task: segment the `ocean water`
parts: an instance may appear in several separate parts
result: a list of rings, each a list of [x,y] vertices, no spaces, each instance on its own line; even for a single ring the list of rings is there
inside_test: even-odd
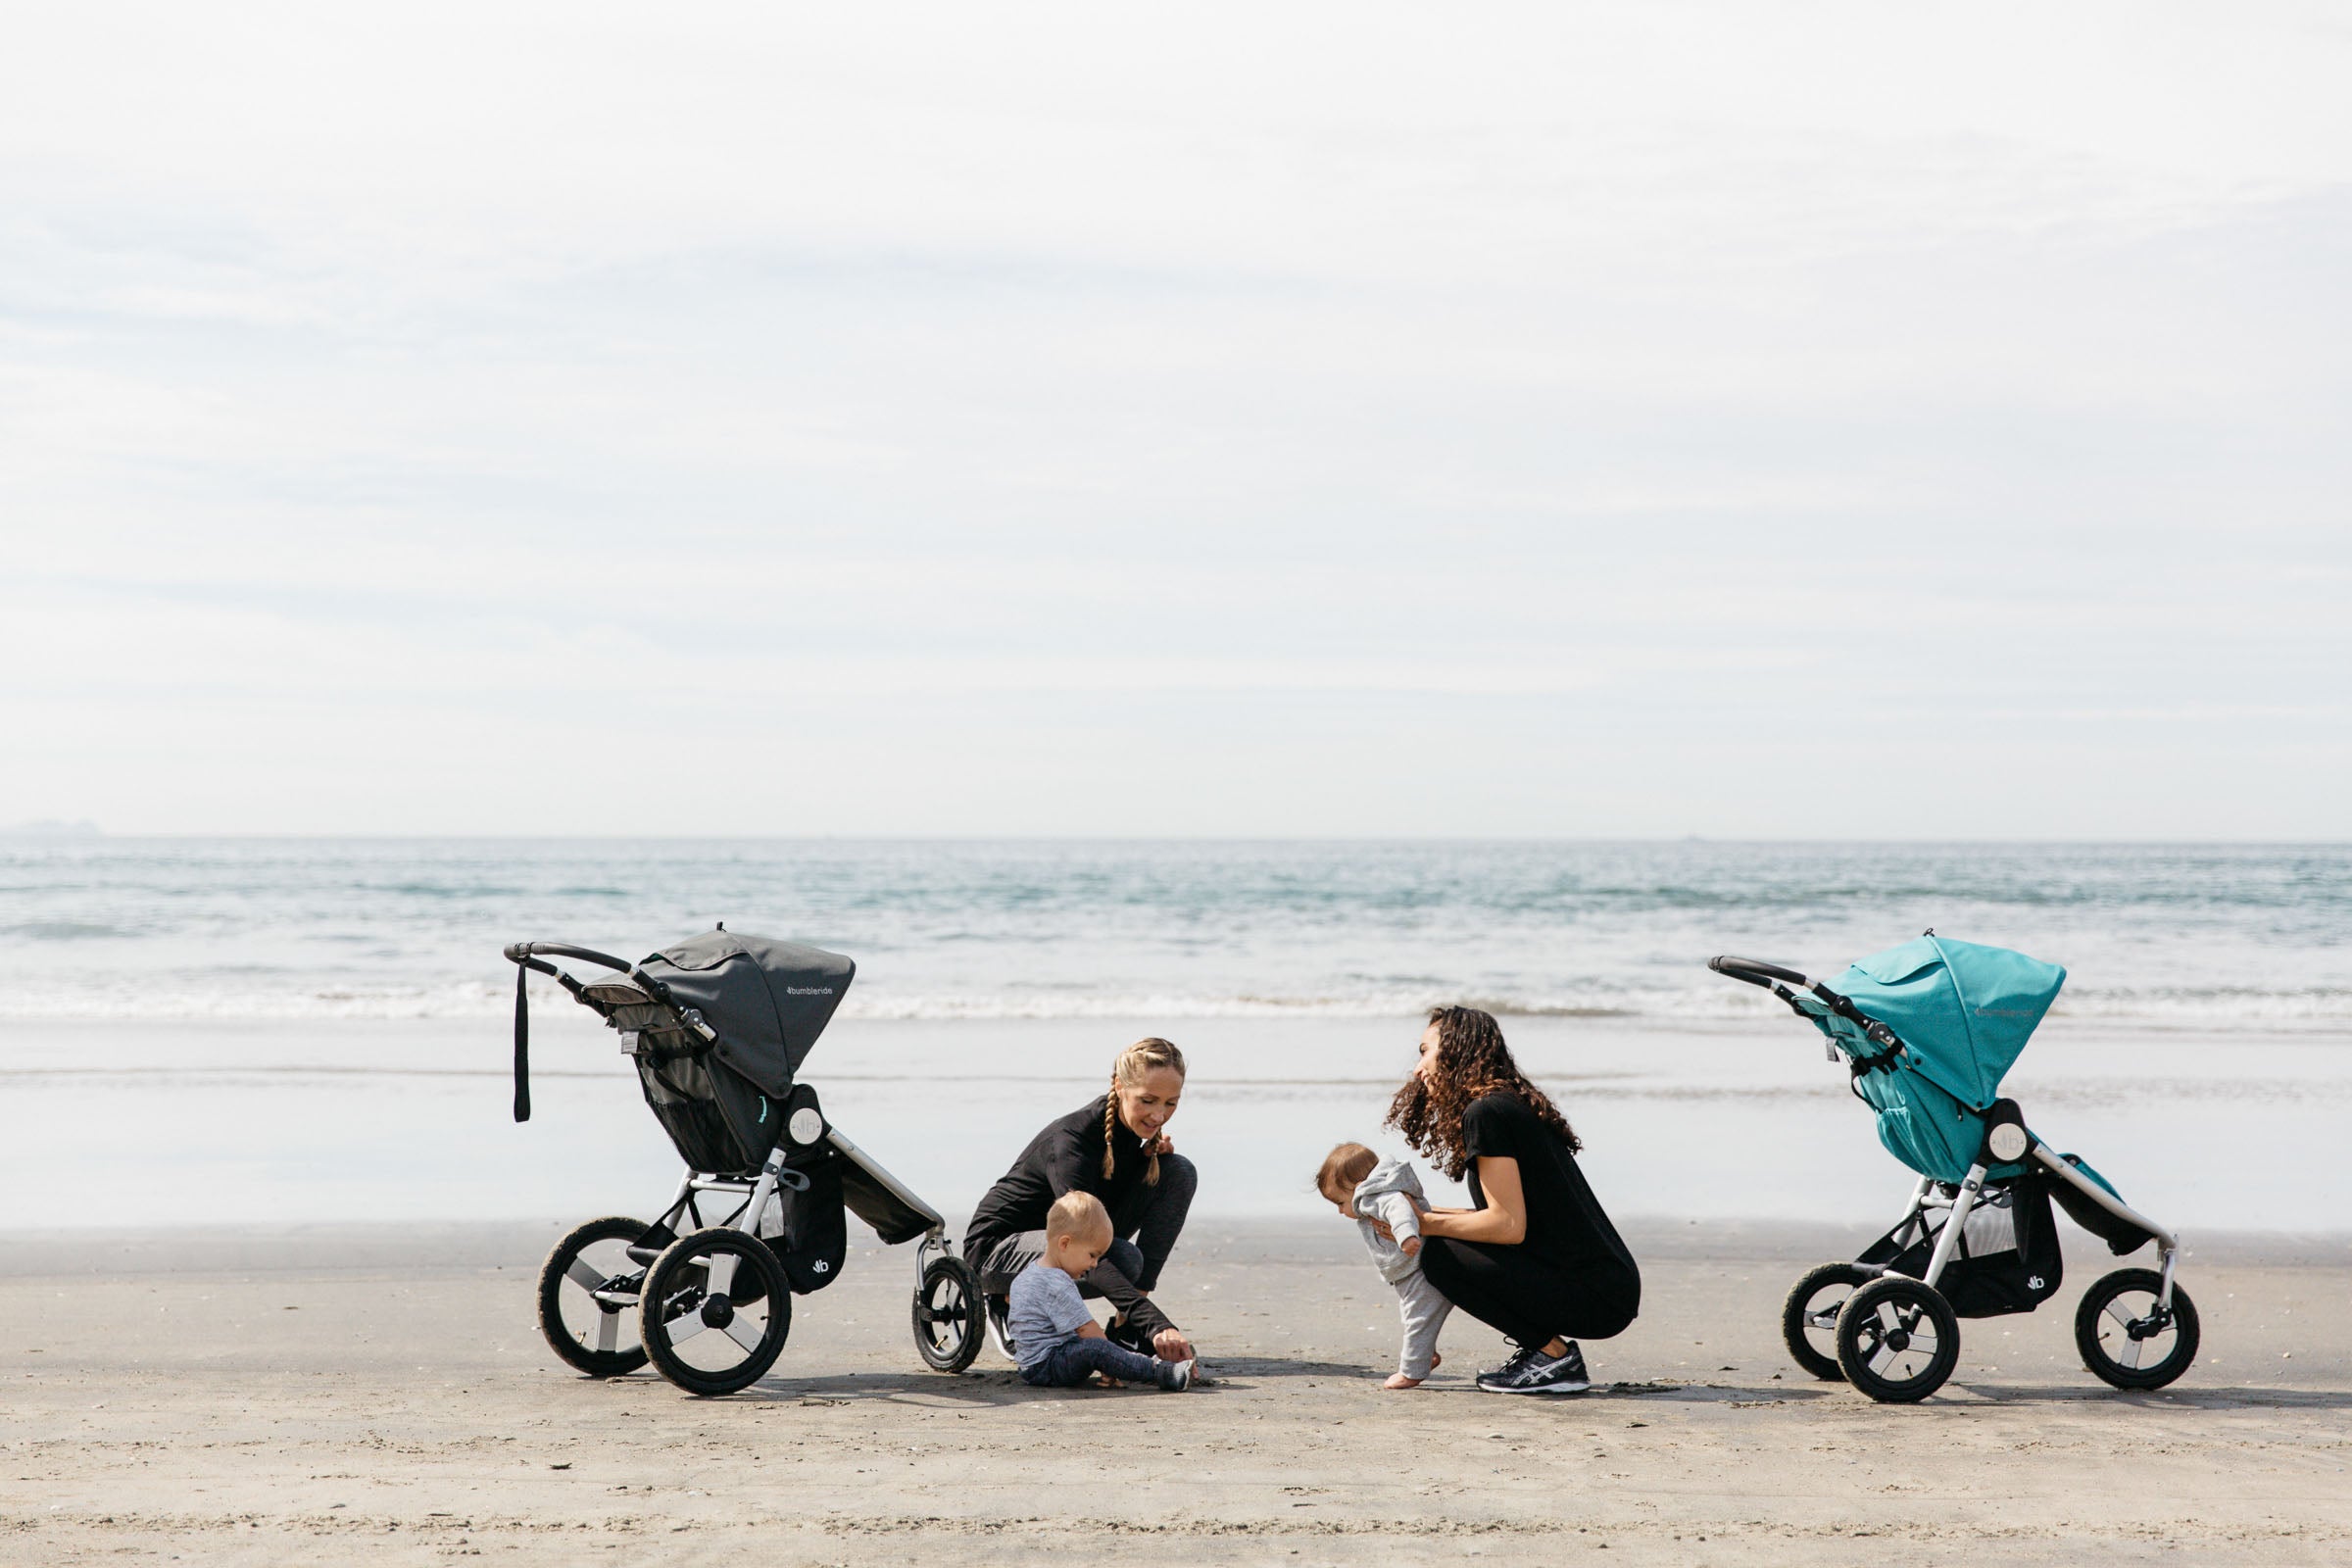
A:
[[[1769,844],[223,840],[0,839],[0,1019],[487,1019],[508,1007],[513,976],[498,950],[517,938],[566,939],[630,957],[710,924],[808,941],[853,955],[861,968],[844,1016],[885,1018],[1402,1017],[1437,1002],[1469,1001],[1501,1014],[1706,1020],[1763,1016],[1774,1004],[1704,969],[1718,952],[1774,957],[1820,975],[1927,928],[2065,962],[2073,973],[2056,1014],[2204,1031],[2352,1028],[2352,847]]]
[[[28,1227],[570,1216],[660,1209],[677,1165],[610,1032],[554,987],[534,988],[534,1120],[509,1119],[510,940],[559,938],[632,956],[711,923],[825,944],[858,958],[859,979],[804,1073],[850,1135],[950,1216],[962,1215],[1041,1122],[1099,1094],[1111,1053],[1142,1032],[1175,1037],[1194,1067],[1174,1134],[1202,1169],[1201,1211],[1321,1219],[1307,1177],[1333,1141],[1374,1141],[1431,1002],[1468,1000],[1499,1012],[1521,1062],[1569,1110],[1603,1200],[1623,1214],[1851,1221],[1860,1243],[1893,1217],[1909,1185],[1809,1031],[1762,994],[1705,970],[1710,954],[1745,952],[1822,974],[1928,927],[2068,963],[2069,987],[2006,1084],[2046,1138],[2085,1154],[2162,1222],[2194,1229],[2350,1229],[2328,1156],[2352,1112],[2352,850],[2341,847],[245,841],[0,840],[0,1222]]]

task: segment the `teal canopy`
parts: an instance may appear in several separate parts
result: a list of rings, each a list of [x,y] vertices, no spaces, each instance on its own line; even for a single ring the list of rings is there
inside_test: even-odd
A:
[[[1902,1042],[1916,1070],[1973,1109],[1983,1111],[1998,1098],[2000,1085],[2066,980],[2064,968],[2012,951],[1939,938],[1930,934],[1856,961],[1830,984],[1866,1014],[1887,1025]]]

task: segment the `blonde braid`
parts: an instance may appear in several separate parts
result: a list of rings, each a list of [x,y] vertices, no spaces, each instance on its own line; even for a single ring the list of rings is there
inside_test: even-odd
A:
[[[1104,1143],[1104,1152],[1102,1158],[1102,1177],[1107,1182],[1112,1178],[1115,1165],[1112,1141],[1117,1121],[1116,1095],[1118,1084],[1118,1076],[1114,1066],[1111,1082],[1110,1092],[1106,1095],[1103,1131]]]
[[[1112,1139],[1117,1122],[1117,1091],[1122,1083],[1139,1083],[1147,1071],[1163,1067],[1172,1068],[1181,1078],[1188,1072],[1182,1053],[1173,1043],[1158,1037],[1146,1037],[1127,1048],[1115,1058],[1105,1106],[1102,1174],[1106,1182],[1112,1177],[1115,1165]],[[1159,1155],[1154,1152],[1149,1158],[1144,1179],[1146,1184],[1155,1186],[1159,1179]]]

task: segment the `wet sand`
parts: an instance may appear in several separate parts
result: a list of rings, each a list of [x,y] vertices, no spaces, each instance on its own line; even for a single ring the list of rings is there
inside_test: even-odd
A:
[[[1196,1394],[1034,1392],[990,1350],[960,1378],[924,1372],[906,1330],[912,1249],[857,1248],[839,1285],[801,1301],[778,1370],[740,1396],[698,1401],[650,1373],[599,1384],[564,1368],[536,1334],[530,1287],[559,1224],[32,1234],[0,1264],[8,1397],[0,1456],[0,1560],[31,1563],[437,1563],[473,1554],[510,1562],[1400,1563],[1471,1559],[1630,1563],[2344,1562],[2352,1550],[2352,1237],[2196,1236],[2182,1275],[2205,1318],[2201,1363],[2171,1391],[2123,1396],[2082,1371],[2070,1339],[2073,1305],[2109,1259],[2069,1230],[2067,1287],[2041,1313],[1965,1324],[1959,1376],[1927,1405],[1886,1408],[1798,1373],[1778,1346],[1778,1307],[1794,1274],[1868,1239],[1852,1231],[1726,1223],[1629,1222],[1647,1278],[1643,1317],[1622,1338],[1587,1347],[1597,1388],[1583,1399],[1514,1399],[1477,1394],[1468,1375],[1503,1353],[1498,1337],[1457,1315],[1438,1379],[1410,1395],[1379,1390],[1395,1354],[1394,1302],[1342,1227],[1196,1220],[1161,1292],[1220,1375]]]

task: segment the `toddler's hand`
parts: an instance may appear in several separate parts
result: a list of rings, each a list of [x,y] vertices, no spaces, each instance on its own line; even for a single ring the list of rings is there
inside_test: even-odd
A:
[[[1403,1254],[1409,1257],[1417,1256],[1422,1247],[1422,1238],[1417,1236],[1407,1237],[1398,1244]]]

